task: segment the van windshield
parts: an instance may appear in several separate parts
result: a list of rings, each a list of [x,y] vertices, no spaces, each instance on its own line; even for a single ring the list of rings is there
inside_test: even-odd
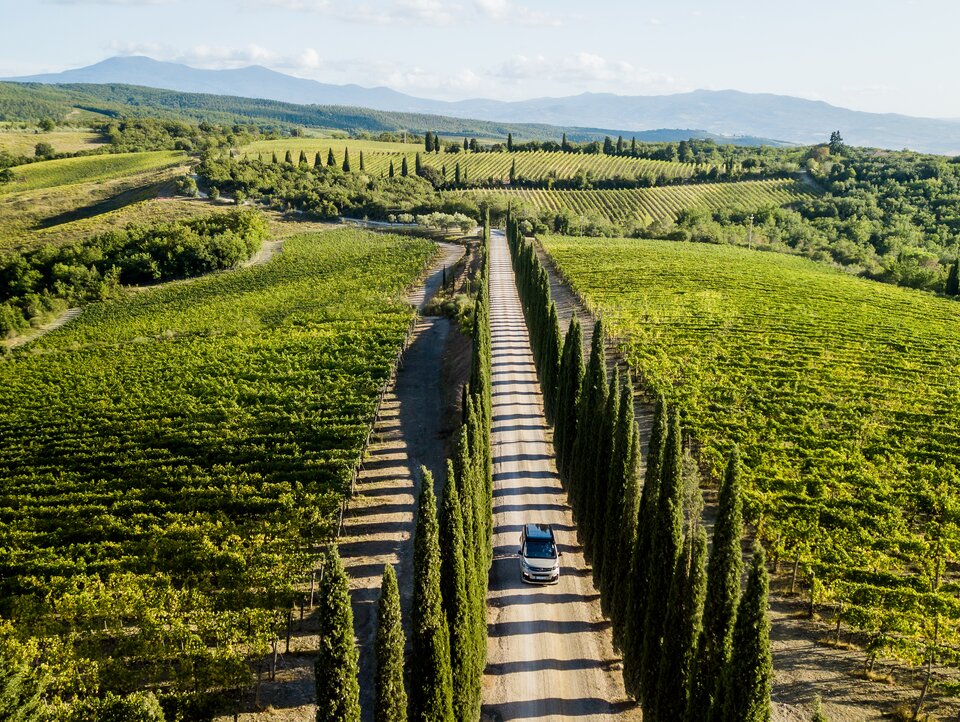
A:
[[[527,540],[526,544],[525,555],[528,558],[543,559],[552,559],[556,558],[556,553],[553,545],[550,541],[544,540]]]

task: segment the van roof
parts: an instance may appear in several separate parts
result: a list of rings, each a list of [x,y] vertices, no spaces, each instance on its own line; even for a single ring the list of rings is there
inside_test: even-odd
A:
[[[553,534],[551,527],[549,525],[529,523],[525,525],[524,532],[525,537],[529,539],[537,539],[552,540]]]

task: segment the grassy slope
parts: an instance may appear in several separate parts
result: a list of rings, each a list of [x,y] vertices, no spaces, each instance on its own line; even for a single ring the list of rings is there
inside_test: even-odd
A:
[[[186,154],[175,151],[159,151],[155,152],[97,155],[38,162],[13,168],[14,178],[10,182],[0,185],[0,195],[82,183],[88,183],[134,175],[139,173],[182,165],[186,159]]]
[[[47,228],[42,227],[56,219],[69,221],[78,210],[91,208],[112,211],[112,206],[132,204],[155,197],[157,187],[172,186],[173,179],[185,172],[186,166],[179,165],[120,177],[14,193],[0,193],[0,252],[12,248],[27,248],[46,243],[64,243],[97,230],[99,220],[103,220],[108,228],[112,226],[110,213],[72,222],[59,223]],[[153,214],[150,219],[160,220]]]
[[[0,132],[0,151],[5,151],[16,156],[25,156],[32,157],[37,143],[43,142],[51,144],[57,153],[71,153],[81,151],[93,150],[104,146],[103,138],[100,134],[89,131],[74,130],[45,132],[6,130]]]
[[[739,442],[746,464],[750,503],[754,518],[763,515],[766,535],[787,534],[815,498],[825,500],[841,542],[834,549],[822,538],[820,553],[833,553],[852,570],[863,564],[898,569],[895,550],[902,539],[915,538],[914,493],[946,483],[952,496],[960,489],[960,424],[955,413],[960,397],[960,304],[914,291],[857,279],[802,259],[729,247],[640,240],[548,238],[543,243],[577,290],[601,313],[631,364],[649,388],[659,389],[682,405],[688,425],[702,445],[703,458],[716,473],[730,442]]]

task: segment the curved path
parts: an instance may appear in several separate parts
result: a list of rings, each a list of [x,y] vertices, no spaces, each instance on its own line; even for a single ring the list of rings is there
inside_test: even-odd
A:
[[[571,512],[558,477],[528,337],[504,233],[493,231],[490,250],[490,286],[493,365],[494,560],[490,578],[488,662],[484,680],[484,720],[616,720],[639,719],[639,712],[627,699],[622,682],[619,658],[613,651],[609,623],[603,619],[591,574],[577,540]],[[528,522],[545,522],[554,527],[563,556],[560,584],[540,588],[521,583],[516,555],[521,526]]]

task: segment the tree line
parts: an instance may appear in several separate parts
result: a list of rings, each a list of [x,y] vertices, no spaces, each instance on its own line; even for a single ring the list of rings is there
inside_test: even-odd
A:
[[[697,472],[685,471],[684,439],[680,412],[658,397],[641,485],[642,450],[639,430],[634,417],[634,388],[629,372],[621,384],[617,367],[607,379],[602,318],[595,325],[589,358],[584,365],[581,326],[575,315],[562,337],[555,304],[550,297],[548,273],[512,218],[508,222],[508,239],[544,398],[545,414],[553,425],[558,471],[567,491],[604,613],[612,622],[614,646],[622,652],[625,688],[642,706],[645,719],[732,722],[769,720],[772,670],[767,611],[768,579],[763,548],[755,544],[745,589],[741,589],[743,525],[737,449],[732,449],[720,494],[720,503],[711,552],[707,553],[707,536],[700,519],[702,503]]]
[[[378,610],[374,714],[377,722],[463,722],[480,719],[481,679],[486,661],[486,600],[489,570],[492,560],[492,459],[489,440],[492,415],[491,382],[491,343],[489,321],[487,255],[489,220],[484,223],[482,256],[472,328],[473,342],[471,376],[463,391],[463,417],[453,458],[447,461],[446,479],[438,502],[431,473],[423,468],[414,538],[414,565],[410,655],[405,656],[406,639],[402,624],[398,581],[391,565],[384,568]],[[360,718],[358,662],[347,578],[334,547],[327,554],[321,593],[320,650],[316,664],[317,722],[357,722]]]

